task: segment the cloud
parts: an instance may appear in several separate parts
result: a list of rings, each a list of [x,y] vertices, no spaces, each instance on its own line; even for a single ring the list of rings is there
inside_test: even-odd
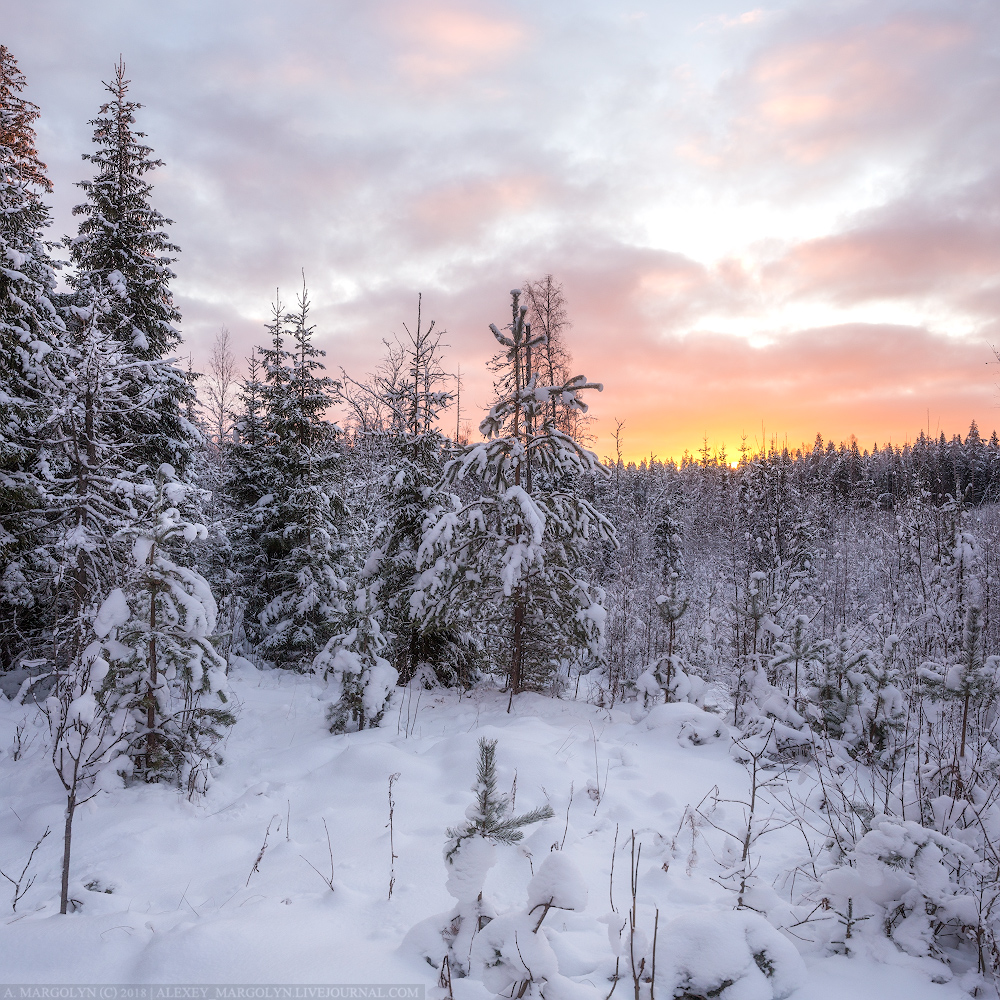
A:
[[[764,268],[768,278],[791,286],[795,296],[825,298],[845,305],[876,299],[906,299],[920,301],[942,296],[956,305],[956,298],[997,283],[1000,272],[1000,229],[984,220],[893,212],[891,216],[854,229],[798,244],[779,262]]]
[[[396,3],[383,12],[383,22],[389,32],[400,40],[401,50],[396,58],[396,65],[403,76],[411,82],[421,86],[453,82],[457,79],[491,68],[525,41],[527,34],[525,26],[514,19],[459,7],[445,7]]]
[[[414,316],[417,292],[448,335],[450,365],[462,364],[470,407],[491,402],[488,325],[508,315],[507,289],[549,271],[564,281],[573,325],[569,343],[584,373],[608,385],[592,405],[602,451],[611,417],[624,418],[631,453],[675,454],[709,436],[732,445],[741,429],[769,428],[811,441],[813,434],[900,439],[926,423],[928,406],[950,433],[988,415],[991,379],[983,377],[985,343],[1000,332],[1000,175],[994,169],[1000,84],[991,49],[1000,12],[968,0],[891,0],[881,5],[792,5],[742,12],[660,4],[635,16],[594,0],[412,0],[292,0],[279,7],[261,0],[166,0],[152,7],[129,0],[36,0],[5,12],[5,41],[19,57],[42,113],[40,147],[55,180],[56,230],[69,232],[93,118],[115,58],[124,53],[149,140],[167,165],[152,175],[157,206],[176,221],[172,234],[184,250],[175,268],[187,344],[198,362],[223,323],[244,355],[261,336],[275,285],[290,300],[305,268],[328,361],[359,372],[373,367],[385,338]]]

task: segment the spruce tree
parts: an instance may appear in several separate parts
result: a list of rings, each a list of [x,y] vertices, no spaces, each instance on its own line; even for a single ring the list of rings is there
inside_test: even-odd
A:
[[[113,82],[104,84],[112,99],[102,105],[97,118],[91,121],[95,150],[82,156],[96,168],[95,177],[77,183],[87,198],[72,211],[81,218],[77,237],[67,243],[75,273],[71,283],[81,296],[91,294],[107,301],[110,308],[103,321],[105,330],[118,340],[124,351],[138,362],[162,362],[180,344],[179,315],[169,285],[175,276],[170,266],[180,249],[169,240],[165,230],[172,223],[151,205],[152,187],[147,176],[163,163],[143,141],[146,134],[137,130],[135,113],[143,106],[129,99],[124,63],[118,62]],[[154,468],[167,462],[183,474],[188,463],[192,442],[200,437],[185,416],[185,405],[194,396],[190,380],[177,366],[157,369],[155,388],[147,371],[140,366],[130,367],[131,395],[136,402],[148,400],[152,389],[152,416],[144,406],[128,419],[120,434],[140,442],[138,458]]]
[[[41,198],[53,189],[36,151],[34,125],[40,110],[22,96],[27,83],[10,51],[0,44],[0,623],[0,670],[8,668],[30,632],[39,630],[37,582],[45,571],[44,558],[40,565],[37,550],[45,532],[44,495],[36,460],[38,428],[50,411],[50,404],[58,393],[61,358],[56,347],[63,323],[53,302],[55,280],[54,265],[41,234],[50,223],[50,211]]]
[[[232,438],[223,445],[226,453],[224,462],[225,476],[222,486],[223,502],[226,510],[225,531],[231,548],[234,597],[230,616],[234,642],[238,642],[255,633],[254,620],[266,602],[262,585],[266,556],[260,544],[260,536],[269,514],[268,485],[270,478],[267,456],[260,357],[252,353],[246,360],[247,374],[240,380],[236,396]]]
[[[120,580],[127,557],[118,533],[136,521],[136,495],[150,484],[145,470],[139,471],[131,441],[121,438],[122,429],[135,411],[129,358],[117,339],[104,328],[111,307],[96,289],[88,289],[86,307],[75,306],[63,344],[67,373],[58,404],[41,432],[41,454],[46,470],[46,494],[50,520],[49,548],[53,570],[52,588],[64,649],[55,659],[74,659],[82,643],[88,617]]]
[[[451,501],[441,480],[449,443],[437,425],[441,414],[454,398],[443,386],[448,378],[440,363],[441,332],[435,332],[434,322],[423,328],[419,298],[417,325],[398,346],[399,365],[387,366],[387,371],[400,371],[402,378],[379,378],[379,389],[392,415],[392,459],[387,462],[380,486],[381,513],[362,575],[372,581],[392,649],[392,659],[404,684],[423,668],[439,683],[468,685],[475,675],[476,647],[458,619],[425,622],[414,616],[410,600],[418,582],[417,558],[425,522],[438,516]]]
[[[260,350],[264,370],[263,393],[267,492],[256,502],[257,536],[265,558],[262,568],[262,597],[266,602],[250,623],[259,653],[276,664],[301,670],[310,669],[315,656],[341,628],[345,607],[347,546],[343,537],[346,515],[339,478],[342,462],[336,443],[337,428],[323,419],[332,399],[335,381],[322,374],[324,352],[314,346],[308,293],[304,283],[296,314],[285,315],[279,302],[275,303],[271,347]],[[292,324],[293,350],[285,349],[286,324]]]

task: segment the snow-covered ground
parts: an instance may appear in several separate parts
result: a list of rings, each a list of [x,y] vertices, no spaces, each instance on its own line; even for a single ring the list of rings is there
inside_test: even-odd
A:
[[[728,731],[716,738],[717,721],[691,705],[660,705],[647,714],[631,704],[610,711],[579,701],[521,695],[507,714],[507,697],[494,690],[399,692],[381,729],[333,737],[326,729],[323,687],[312,677],[255,669],[244,661],[230,676],[240,716],[222,748],[224,760],[207,794],[191,801],[172,787],[139,785],[103,793],[77,814],[70,895],[81,905],[67,917],[57,913],[64,798],[47,754],[47,727],[36,709],[0,699],[0,869],[16,877],[45,827],[53,830],[35,855],[36,881],[12,914],[8,882],[0,880],[0,983],[413,983],[435,988],[437,973],[419,953],[430,916],[445,915],[456,905],[446,890],[445,830],[461,822],[471,801],[480,737],[496,738],[501,787],[514,794],[517,813],[550,803],[555,817],[527,827],[521,844],[499,848],[483,892],[498,912],[524,907],[529,879],[555,844],[584,875],[589,899],[582,912],[552,911],[543,929],[576,996],[604,1000],[616,962],[608,929],[628,919],[632,831],[639,846],[637,921],[642,934],[652,937],[657,908],[660,968],[683,946],[704,963],[733,961],[734,891],[720,882],[728,829],[739,830],[743,807],[723,804],[711,816],[717,827],[681,820],[717,785],[721,800],[746,797],[748,772],[732,757]],[[800,940],[788,970],[797,1000],[944,998],[968,996],[943,964],[908,956],[874,935],[848,958]],[[787,874],[804,856],[800,830],[787,826],[758,840],[757,903],[780,925]],[[725,992],[727,1000],[754,1000],[772,995],[759,979]],[[491,996],[478,980],[454,979],[456,1000]],[[395,882],[390,900],[389,778],[393,774]],[[11,752],[17,725],[25,720],[27,751],[16,761]],[[634,996],[625,958],[615,997]],[[331,873],[326,829],[332,846],[334,892],[322,880]]]

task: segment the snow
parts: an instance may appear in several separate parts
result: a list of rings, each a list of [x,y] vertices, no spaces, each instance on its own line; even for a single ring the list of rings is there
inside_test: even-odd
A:
[[[474,903],[482,891],[489,871],[496,863],[497,846],[482,837],[472,837],[464,841],[452,857],[450,861],[446,860],[448,872],[446,887],[448,893],[460,903]]]
[[[98,638],[105,639],[113,629],[125,624],[132,615],[124,592],[119,588],[114,588],[103,602],[93,624],[93,629]]]
[[[759,915],[747,911],[719,912],[716,908],[691,912],[668,923],[663,929],[664,948],[660,959],[667,970],[667,980],[677,983],[695,995],[723,995],[729,1000],[780,1000],[789,996],[806,978],[805,966],[794,946]]]
[[[544,859],[528,886],[528,907],[531,912],[537,907],[548,904],[561,909],[578,911],[587,908],[588,890],[581,874],[574,864],[561,852],[552,852]]]
[[[523,974],[522,957],[537,980],[545,978],[544,996],[602,999],[609,992],[616,940],[623,969],[629,960],[630,832],[639,845],[636,949],[650,957],[655,927],[658,996],[670,997],[666,976],[711,988],[733,978],[720,999],[951,1000],[968,994],[942,963],[912,956],[883,937],[860,938],[851,958],[794,942],[760,914],[734,910],[734,893],[715,880],[721,870],[703,840],[685,839],[687,810],[718,785],[720,800],[745,795],[747,771],[731,756],[728,736],[699,743],[682,737],[685,726],[719,726],[719,718],[686,703],[607,710],[580,702],[521,694],[508,715],[506,694],[484,687],[462,697],[452,691],[425,691],[409,731],[396,720],[405,692],[397,691],[381,728],[331,736],[323,712],[331,692],[319,677],[259,669],[234,656],[228,681],[239,718],[220,749],[223,758],[205,795],[191,798],[169,786],[101,781],[107,789],[77,813],[70,894],[81,906],[67,917],[58,915],[60,837],[45,839],[33,862],[37,880],[13,914],[7,892],[0,899],[0,982],[247,983],[371,982],[435,984],[444,949],[440,929],[455,903],[483,891],[489,920],[469,945],[470,978],[454,980],[456,1000],[484,1000]],[[47,723],[37,707],[0,699],[0,870],[18,873],[45,827],[60,832],[65,799],[49,759]],[[473,800],[478,739],[496,739],[500,790],[511,791],[516,774],[516,812],[550,803],[555,817],[528,827],[517,845],[492,845],[478,837],[462,843],[462,865],[449,867],[443,856],[446,828],[459,822]],[[797,830],[780,830],[762,840],[757,901],[777,924],[778,894],[769,888],[801,853]],[[888,844],[934,865],[940,853],[917,852],[900,828],[880,826],[878,843],[861,841],[857,849],[872,859]],[[387,805],[388,779],[395,772],[393,828],[395,887],[387,899],[392,862]],[[15,760],[10,748],[22,723],[31,745]],[[722,804],[712,818],[720,826],[738,817],[738,809]],[[553,898],[554,906],[536,933],[537,904]],[[332,843],[334,892],[323,881],[330,865],[324,821]],[[106,602],[108,629],[120,620],[121,607]],[[616,991],[632,996],[630,971]],[[597,798],[582,791],[596,781],[602,790]],[[614,882],[609,871],[616,844]]]

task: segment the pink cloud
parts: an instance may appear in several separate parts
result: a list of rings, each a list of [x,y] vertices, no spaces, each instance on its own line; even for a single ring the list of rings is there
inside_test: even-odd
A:
[[[750,61],[746,71],[735,75],[727,86],[727,98],[743,109],[735,115],[729,136],[729,149],[741,159],[779,157],[791,166],[808,167],[858,150],[861,146],[877,146],[923,130],[936,121],[951,95],[951,85],[962,74],[957,62],[968,55],[977,36],[972,24],[958,15],[915,13],[892,14],[873,23],[858,17],[825,23],[823,17],[803,14],[785,19]]]
[[[384,17],[390,32],[402,40],[403,50],[398,56],[397,65],[403,75],[419,86],[451,81],[494,66],[525,40],[527,33],[525,26],[514,18],[455,7],[427,7],[404,2],[388,9]]]
[[[508,223],[515,217],[538,203],[543,194],[547,179],[543,176],[524,173],[493,178],[468,179],[428,189],[418,194],[410,204],[404,224],[418,242],[442,243],[469,239],[478,231],[502,218]]]

